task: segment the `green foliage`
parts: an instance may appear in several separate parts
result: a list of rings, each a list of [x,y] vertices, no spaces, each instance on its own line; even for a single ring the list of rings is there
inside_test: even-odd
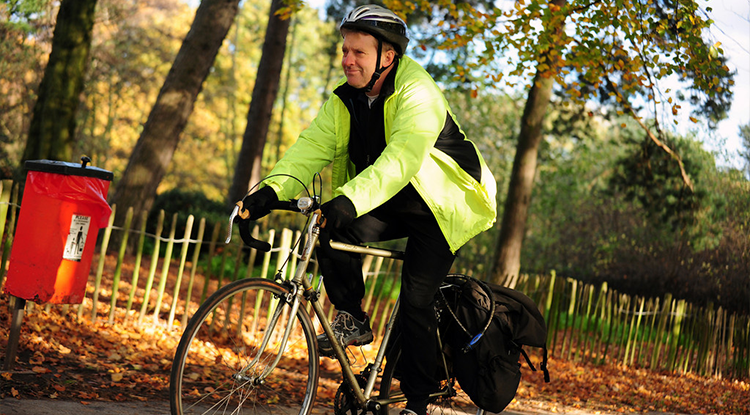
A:
[[[99,0],[97,6],[97,20],[93,37],[83,100],[80,107],[76,135],[77,152],[82,152],[92,157],[94,165],[113,171],[115,179],[113,189],[117,186],[161,87],[195,14],[188,5],[177,0],[128,2],[116,0]],[[179,176],[183,166],[170,167],[170,172]]]
[[[39,15],[44,13],[51,0],[5,0],[0,7],[0,16],[4,17],[0,23],[0,27],[4,26],[9,30],[19,30],[30,35],[37,31],[33,22]]]
[[[213,280],[214,279],[222,278],[222,284],[225,285],[232,281],[235,274],[240,278],[244,278],[247,273],[247,261],[241,261],[235,262],[233,256],[228,259],[222,257],[222,255],[215,255],[210,258],[210,263],[207,257],[203,256],[199,263],[205,273],[211,275]],[[258,266],[254,268],[250,277],[260,277],[261,267]]]
[[[76,160],[79,156],[74,151],[76,140],[76,118],[80,104],[80,96],[84,89],[86,68],[88,64],[94,25],[96,18],[96,8],[97,0],[62,0],[60,4],[51,49],[42,80],[38,88],[38,97],[34,107],[24,151],[21,161],[44,159],[68,161]]]
[[[695,194],[686,193],[673,161],[663,157],[664,153],[650,149],[650,142],[644,142],[635,128],[620,130],[605,124],[594,129],[587,139],[577,140],[548,136],[544,151],[545,163],[540,167],[522,255],[522,272],[545,273],[555,269],[559,275],[591,282],[608,282],[613,289],[646,297],[656,297],[668,293],[700,305],[712,302],[733,311],[750,312],[750,279],[747,273],[750,262],[750,182],[738,171],[717,169],[711,156],[693,138],[673,137],[670,142],[680,153],[695,185]]]
[[[646,137],[639,142],[630,143],[633,149],[616,162],[615,171],[609,182],[613,193],[622,193],[627,201],[638,201],[645,209],[656,224],[663,223],[674,229],[683,229],[696,223],[698,212],[705,207],[709,196],[708,189],[698,185],[693,192],[683,182],[677,160],[657,146],[650,138]],[[699,180],[715,171],[713,156],[702,149],[697,141],[677,138],[670,140],[666,143],[681,156],[686,171],[690,177]]]
[[[553,78],[560,91],[575,105],[598,99],[616,104],[622,114],[637,106],[635,96],[643,97],[655,111],[665,106],[665,115],[676,114],[689,102],[696,107],[695,116],[706,117],[711,125],[725,117],[732,98],[731,87],[734,82],[719,44],[711,44],[702,36],[712,23],[708,12],[701,9],[697,0],[619,0],[615,2],[594,2],[583,0],[523,0],[504,4],[504,9],[466,2],[455,4],[448,0],[433,2],[395,0],[386,3],[393,8],[407,15],[446,10],[445,17],[433,25],[444,33],[444,40],[439,47],[446,49],[461,49],[470,44],[479,54],[454,63],[456,79],[463,79],[473,72],[484,74],[488,80],[513,88],[521,87],[526,89],[537,72],[548,78]],[[686,86],[677,90],[659,89],[658,80],[675,77]],[[656,112],[652,118],[660,118]]]
[[[0,79],[0,138],[0,178],[13,178],[19,169],[21,159],[25,144],[30,115],[36,98],[36,90],[43,74],[44,67],[42,63],[49,52],[48,47],[52,34],[55,12],[48,1],[19,0],[0,2]]]

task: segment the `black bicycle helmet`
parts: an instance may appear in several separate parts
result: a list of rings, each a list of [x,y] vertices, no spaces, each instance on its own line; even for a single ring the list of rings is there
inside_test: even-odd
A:
[[[351,11],[341,22],[340,29],[348,29],[365,32],[371,34],[379,40],[388,42],[393,45],[399,55],[404,54],[409,40],[406,34],[407,28],[406,23],[394,13],[388,9],[377,5],[363,5]]]

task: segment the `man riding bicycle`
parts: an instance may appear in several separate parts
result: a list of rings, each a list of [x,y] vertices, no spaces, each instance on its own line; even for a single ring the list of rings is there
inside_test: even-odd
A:
[[[296,178],[308,184],[317,172],[332,163],[333,199],[320,207],[326,220],[317,255],[329,298],[339,312],[331,326],[342,346],[365,344],[374,340],[369,320],[362,307],[365,290],[360,255],[332,250],[326,241],[335,240],[352,244],[407,238],[402,276],[399,328],[402,334],[402,389],[408,401],[402,415],[425,415],[428,396],[440,387],[434,376],[437,366],[436,319],[432,300],[452,265],[457,250],[471,238],[492,226],[496,218],[495,181],[475,145],[465,137],[439,87],[422,67],[404,54],[408,41],[406,23],[387,8],[366,4],[350,12],[341,22],[340,31],[343,38],[342,67],[345,75],[311,124],[278,162],[261,188],[243,199],[243,207],[250,212],[249,220],[255,220],[269,213],[272,202],[294,198],[303,188]],[[332,347],[324,334],[317,338],[321,354],[332,355]]]

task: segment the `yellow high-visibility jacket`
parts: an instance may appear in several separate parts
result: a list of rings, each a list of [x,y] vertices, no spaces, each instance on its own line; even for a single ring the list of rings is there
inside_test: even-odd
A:
[[[357,175],[348,153],[350,134],[350,114],[341,99],[334,94],[323,106],[311,125],[301,133],[297,141],[276,165],[264,183],[274,189],[280,200],[292,199],[302,190],[301,184],[291,178],[276,174],[289,174],[307,184],[311,182],[315,173],[332,163],[333,196],[344,195],[353,202],[358,216],[364,215],[390,199],[410,182],[433,212],[451,249],[454,253],[471,238],[492,226],[496,218],[496,184],[493,176],[475,146],[481,167],[481,184],[463,170],[453,158],[434,146],[449,114],[453,115],[445,98],[433,79],[418,63],[407,57],[401,57],[394,80],[395,92],[384,102],[384,120],[386,147],[374,163]]]

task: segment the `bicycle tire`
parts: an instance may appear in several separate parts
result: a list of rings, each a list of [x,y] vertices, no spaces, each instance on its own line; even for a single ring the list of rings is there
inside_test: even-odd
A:
[[[290,304],[283,300],[290,292],[287,287],[271,280],[256,278],[234,281],[218,290],[203,303],[189,321],[176,350],[170,377],[170,406],[172,415],[216,414],[222,413],[262,415],[276,413],[308,415],[312,409],[317,388],[319,363],[314,328],[310,317],[301,306],[297,311],[293,328],[278,364],[262,381],[252,379],[275,360],[291,311]],[[271,341],[243,378],[239,371],[241,367],[251,364],[256,356],[264,334],[268,332],[267,321],[270,310],[275,310],[278,304],[281,317],[272,330]]]

